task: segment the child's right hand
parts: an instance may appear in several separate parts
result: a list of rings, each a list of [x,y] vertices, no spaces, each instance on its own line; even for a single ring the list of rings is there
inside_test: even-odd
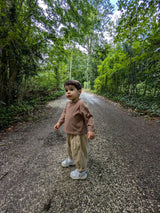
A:
[[[54,127],[54,128],[57,132],[60,126],[60,124],[58,122]]]

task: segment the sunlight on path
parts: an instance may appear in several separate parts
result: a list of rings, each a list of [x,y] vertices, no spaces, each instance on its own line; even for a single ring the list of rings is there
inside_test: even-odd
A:
[[[94,94],[90,93],[82,92],[81,97],[80,95],[81,99],[83,99],[86,103],[93,104],[100,104],[101,100]]]
[[[87,105],[87,103],[92,104],[100,104],[100,99],[98,98],[97,97],[95,94],[88,93],[86,92],[82,92],[81,96],[79,97],[82,99],[86,102]],[[60,97],[59,99],[52,101],[51,101],[46,105],[49,107],[56,108],[54,107],[64,108],[67,101],[70,101],[68,100],[67,100],[65,96]]]
[[[51,107],[56,108],[54,107],[64,108],[65,105],[67,101],[66,97],[65,99],[64,96],[56,100],[52,101],[51,101],[46,105],[49,107]]]

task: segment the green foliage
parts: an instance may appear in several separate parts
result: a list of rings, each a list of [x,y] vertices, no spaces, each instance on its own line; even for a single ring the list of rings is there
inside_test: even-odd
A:
[[[87,82],[84,82],[84,84],[83,88],[87,90],[87,89],[91,90],[91,85],[90,80],[87,84]],[[88,89],[87,87],[88,85]]]
[[[86,54],[83,53],[79,50],[75,48],[73,49],[72,50],[72,65],[71,74],[71,78],[75,79],[79,79],[82,84],[83,84],[83,83],[86,79],[86,72],[85,74],[86,70],[87,60]]]
[[[122,82],[122,80],[126,74],[126,72],[128,69],[128,67],[126,66],[128,62],[128,55],[124,52],[123,52],[121,48],[118,48],[118,49],[110,51],[105,59],[98,66],[98,71],[99,75],[95,80],[94,88],[95,86],[95,88],[98,93],[107,92],[114,93],[118,92],[119,87]]]
[[[110,95],[117,97],[123,96],[127,94],[125,101],[135,107],[143,108],[149,110],[159,113],[157,106],[158,97],[160,92],[160,51],[159,47],[160,41],[160,32],[158,12],[159,8],[159,0],[149,0],[145,1],[137,0],[119,0],[118,5],[121,17],[114,26],[113,24],[115,38],[114,48],[105,42],[104,33],[107,29],[111,31],[110,14],[112,14],[113,8],[109,1],[101,0],[87,1],[89,0],[71,1],[69,0],[65,1],[65,6],[63,0],[54,1],[48,0],[43,0],[46,5],[46,9],[42,9],[37,1],[0,0],[0,95],[2,114],[7,116],[6,122],[10,123],[18,112],[22,112],[27,113],[33,110],[32,105],[36,106],[49,100],[54,99],[61,89],[65,80],[69,78],[78,79],[86,88],[89,83],[89,89],[95,88],[95,92],[99,94]],[[87,51],[83,54],[78,48],[80,44]],[[155,98],[154,104],[146,105],[152,102],[148,97]],[[147,98],[141,101],[139,97]],[[135,105],[137,100],[140,106]]]
[[[19,100],[19,102],[28,100],[30,101],[35,100],[39,102],[44,102],[55,98],[57,93],[57,91],[62,91],[58,89],[57,88],[57,80],[53,71],[51,71],[46,72],[40,72],[37,76],[29,78],[27,82],[25,81],[23,82],[21,94],[22,97]]]
[[[0,103],[0,129],[6,128],[15,123],[29,120],[34,119],[34,112],[35,114],[36,110],[41,109],[42,106],[47,102],[55,99],[58,97],[62,96],[64,93],[64,91],[57,91],[53,92],[48,96],[43,97],[45,96],[44,95],[37,97],[39,98],[24,101],[18,104],[7,106],[3,103]]]
[[[39,68],[38,64],[38,60],[42,58],[41,51],[43,47],[43,43],[41,41],[44,35],[41,31],[37,26],[35,22],[36,16],[42,17],[42,10],[37,6],[37,1],[33,0],[32,2],[28,1],[10,1],[6,0],[4,1],[0,1],[0,45],[1,49],[0,54],[0,97],[6,104],[11,104],[18,98],[18,94],[19,86],[23,78],[27,78],[36,74]]]
[[[41,107],[49,101],[55,100],[58,97],[64,94],[64,90],[57,90],[56,87],[56,79],[54,78],[54,74],[50,72],[40,72],[38,76],[30,78],[29,80],[29,84],[21,92],[23,96],[24,97],[17,102],[17,103],[10,105],[6,105],[4,102],[0,102],[0,128],[6,128],[10,125],[15,123],[16,122],[26,121],[32,119],[34,119],[36,110],[40,109]]]
[[[159,115],[159,111],[160,75],[160,52],[159,48],[160,40],[160,32],[158,12],[159,5],[157,0],[149,0],[146,2],[138,0],[129,0],[125,1],[119,0],[118,3],[119,9],[121,13],[121,17],[114,28],[116,29],[116,35],[115,40],[116,48],[111,48],[103,60],[97,66],[98,75],[94,82],[95,92],[117,100],[130,107],[131,107],[140,112],[147,113],[151,115]]]
[[[97,15],[101,10],[97,7],[105,7],[104,15],[109,10],[110,4],[103,1],[92,1],[92,4],[89,0],[71,1],[66,1],[65,5],[63,0],[56,1],[46,0],[43,3],[47,5],[46,10],[41,8],[38,1],[34,0],[30,1],[8,0],[0,0],[0,83],[0,99],[6,103],[11,104],[17,101],[19,94],[20,86],[23,79],[28,79],[32,76],[36,75],[41,68],[42,62],[50,68],[46,70],[54,70],[55,76],[57,83],[56,87],[60,88],[61,84],[61,80],[64,81],[67,70],[69,58],[72,51],[67,47],[68,43],[77,44],[86,44],[85,39],[86,35],[91,35],[97,37],[93,30],[97,29],[100,24],[100,15],[102,18],[102,14]],[[80,75],[74,74],[75,77],[80,78],[78,77],[84,78],[81,72]]]
[[[108,96],[107,97],[113,100],[118,102],[122,105],[127,108],[131,108],[136,113],[141,114],[139,115],[144,115],[155,116],[160,117],[160,96],[154,97],[150,95],[143,96],[137,95],[132,95],[134,96],[124,94],[114,95],[108,94]]]

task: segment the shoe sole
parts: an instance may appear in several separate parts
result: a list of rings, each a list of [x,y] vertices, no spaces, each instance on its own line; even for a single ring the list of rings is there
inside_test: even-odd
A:
[[[75,166],[75,164],[71,164],[66,166],[62,164],[60,165],[64,168],[66,168],[71,166]]]
[[[70,177],[73,179],[78,180],[83,180],[87,178],[87,174],[78,178],[73,177],[70,173]]]

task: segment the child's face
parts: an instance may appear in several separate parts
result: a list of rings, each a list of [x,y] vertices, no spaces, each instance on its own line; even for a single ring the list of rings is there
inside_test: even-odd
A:
[[[67,85],[69,86],[65,86],[65,92],[66,90],[65,94],[68,99],[73,101],[73,102],[78,100],[81,93],[81,90],[77,90],[77,88],[76,87],[72,85]]]

